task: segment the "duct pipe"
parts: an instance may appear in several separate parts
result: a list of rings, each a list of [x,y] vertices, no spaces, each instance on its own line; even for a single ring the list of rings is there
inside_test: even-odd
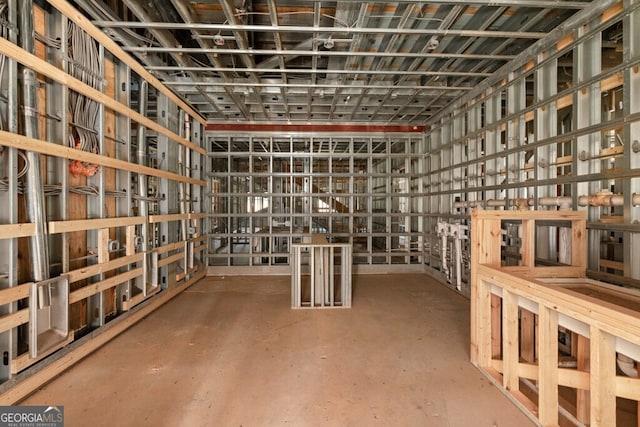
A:
[[[28,221],[35,224],[35,233],[30,239],[30,258],[33,270],[33,280],[38,282],[49,278],[49,262],[46,217],[43,186],[41,171],[40,153],[27,151],[26,155],[29,165],[25,180],[25,196]],[[24,135],[30,138],[39,139],[38,126],[37,86],[36,75],[33,70],[23,67],[22,76],[24,127]],[[33,25],[33,4],[31,0],[20,1],[19,19],[20,27],[19,31],[21,47],[30,54],[35,54],[35,33]]]
[[[518,210],[527,210],[529,207],[533,206],[534,202],[532,198],[518,198],[514,200],[511,200],[511,204],[512,204],[518,208]]]
[[[571,208],[573,202],[571,197],[561,196],[556,197],[542,197],[538,199],[538,204],[542,206],[556,206],[560,207],[560,210],[567,210]]]
[[[485,205],[485,201],[481,200],[474,200],[470,201],[462,201],[454,202],[453,208],[465,208],[470,207],[468,208],[482,207]]]
[[[145,223],[143,223],[141,231],[142,242],[141,247],[141,252],[146,253],[149,248],[148,202],[146,199],[148,195],[148,180],[146,175],[142,174],[138,174],[138,192],[141,198],[139,201],[139,215],[145,218]],[[142,166],[147,166],[147,151],[146,128],[139,124],[137,130],[137,163]],[[147,81],[140,82],[139,101],[139,113],[146,117],[147,109],[147,103],[148,85]],[[146,293],[146,285],[145,290]]]
[[[486,206],[491,207],[503,207],[506,205],[506,201],[503,199],[491,199],[486,201]]]
[[[617,353],[617,364],[621,371],[627,376],[633,378],[638,378],[638,371],[637,367],[634,367],[634,360],[627,356],[621,353]]]
[[[612,207],[624,205],[624,196],[621,194],[614,194],[608,191],[602,191],[591,195],[578,196],[578,202],[579,206],[588,206],[599,207],[612,206]],[[632,205],[636,206],[640,205],[640,194],[634,193],[632,196]]]

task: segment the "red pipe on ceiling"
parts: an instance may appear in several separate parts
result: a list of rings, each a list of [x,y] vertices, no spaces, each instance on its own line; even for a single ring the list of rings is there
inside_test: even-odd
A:
[[[402,125],[359,125],[339,124],[335,125],[331,124],[262,124],[240,123],[209,123],[205,126],[207,131],[232,132],[314,132],[318,133],[327,132],[360,133],[420,133],[425,132],[426,126]]]

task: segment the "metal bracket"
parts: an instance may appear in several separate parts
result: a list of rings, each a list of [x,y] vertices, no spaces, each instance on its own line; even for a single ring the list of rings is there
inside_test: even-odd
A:
[[[31,284],[29,300],[29,352],[31,358],[36,358],[40,354],[62,345],[67,340],[69,333],[69,283],[67,274],[55,278],[38,282]]]

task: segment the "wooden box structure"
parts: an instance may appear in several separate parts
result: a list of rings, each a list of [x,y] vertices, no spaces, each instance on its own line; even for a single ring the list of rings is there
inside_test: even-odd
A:
[[[471,233],[471,361],[527,414],[540,425],[585,425],[598,426],[639,425],[640,381],[636,362],[640,359],[640,292],[586,279],[586,217],[584,212],[564,211],[477,211],[472,212]],[[560,248],[554,262],[548,258],[541,260],[536,251],[536,234],[561,236],[558,240]],[[506,223],[520,227],[519,255],[515,263],[503,244],[502,231]],[[620,360],[627,364],[626,376],[621,369]]]
[[[309,243],[304,242],[292,244],[292,274],[291,289],[292,308],[334,308],[338,307],[347,308],[351,307],[352,249],[351,244],[345,243],[330,243],[323,234],[313,234]],[[303,260],[308,257],[308,271]],[[339,265],[335,262],[340,259]]]

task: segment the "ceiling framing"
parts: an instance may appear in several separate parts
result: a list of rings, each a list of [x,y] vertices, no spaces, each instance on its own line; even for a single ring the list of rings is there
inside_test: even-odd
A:
[[[399,2],[342,0],[336,1],[291,0],[76,0],[75,5],[168,86],[179,94],[211,123],[288,123],[293,124],[424,125],[434,114],[471,89],[574,14],[589,5],[589,1],[534,0],[408,1]]]

